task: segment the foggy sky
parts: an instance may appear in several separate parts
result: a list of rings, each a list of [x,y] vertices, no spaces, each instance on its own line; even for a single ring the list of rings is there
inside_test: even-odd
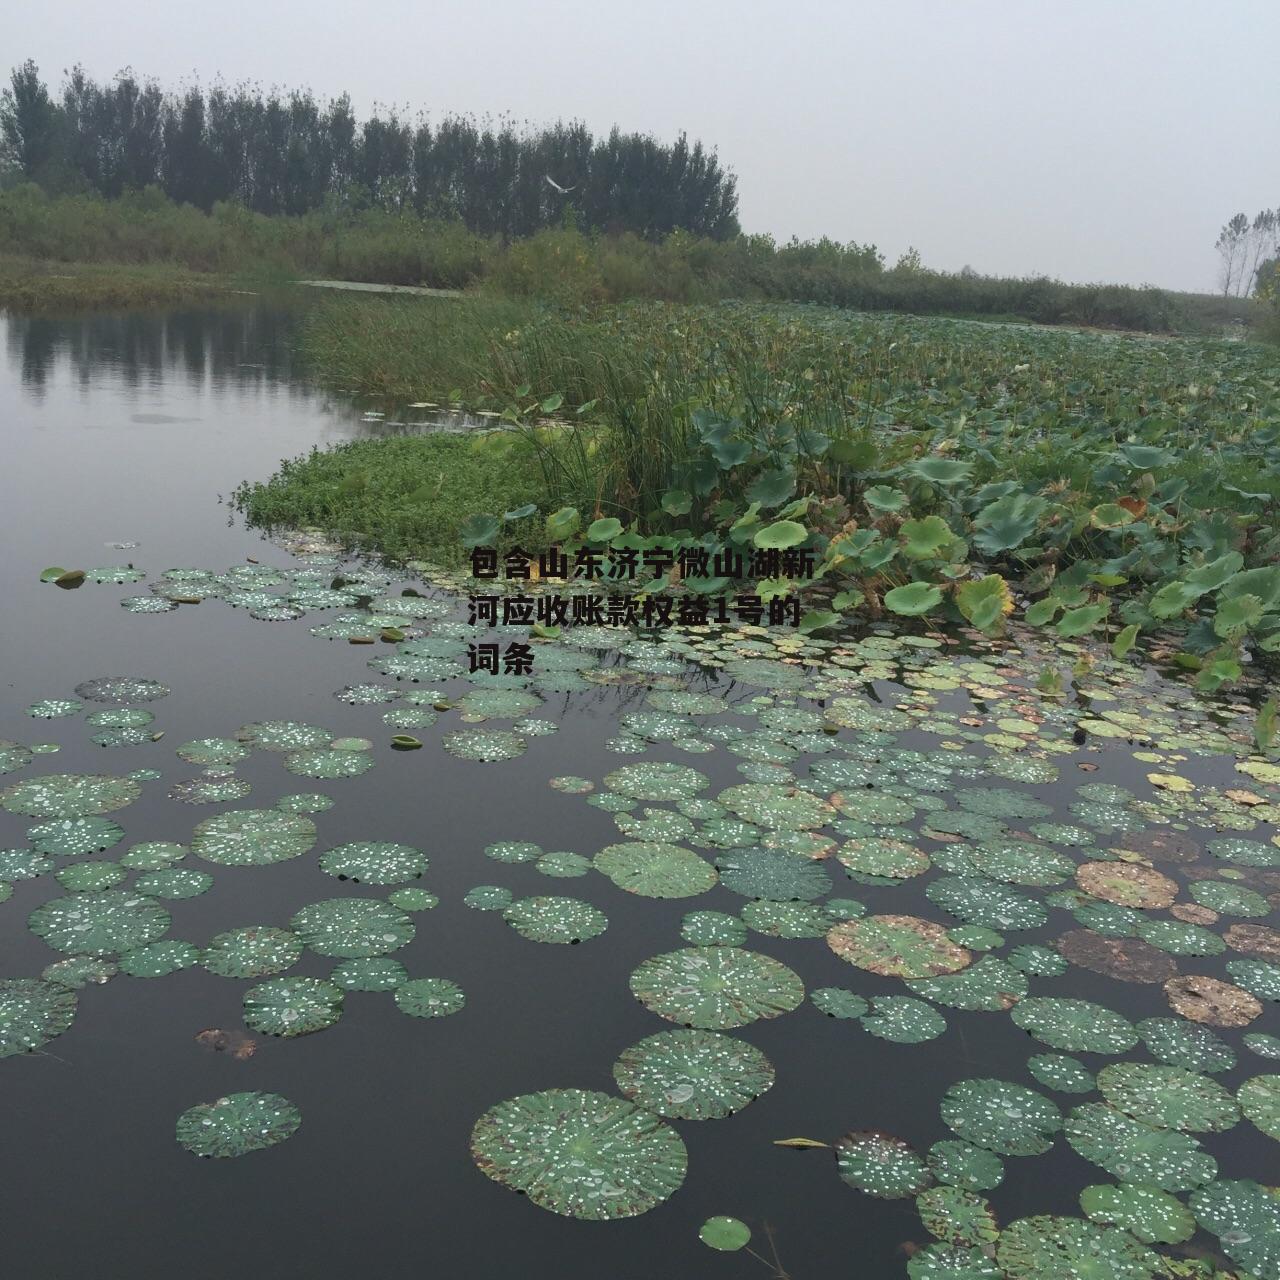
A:
[[[1273,0],[822,0],[644,0],[370,0],[225,0],[169,7],[150,0],[2,0],[7,66],[32,56],[53,88],[76,61],[101,80],[128,66],[169,86],[196,78],[310,87],[322,98],[347,90],[362,117],[378,102],[434,113],[506,114],[536,123],[576,116],[600,132],[612,124],[669,138],[681,129],[715,147],[739,178],[741,223],[746,231],[875,242],[890,260],[913,244],[931,267],[1212,290],[1215,284],[1213,240],[1231,214],[1280,205],[1280,4]]]

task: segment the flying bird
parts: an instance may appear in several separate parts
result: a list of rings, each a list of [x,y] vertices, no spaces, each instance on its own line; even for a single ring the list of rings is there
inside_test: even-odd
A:
[[[563,187],[548,175],[544,175],[546,182],[560,194],[566,195],[577,189],[577,184],[571,187]]]

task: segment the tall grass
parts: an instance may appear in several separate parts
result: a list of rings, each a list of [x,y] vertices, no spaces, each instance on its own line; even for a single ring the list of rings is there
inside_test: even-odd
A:
[[[777,244],[768,236],[740,236],[719,242],[678,231],[655,243],[632,235],[586,235],[571,229],[548,229],[521,241],[474,234],[458,222],[423,219],[411,213],[319,211],[295,216],[265,216],[232,204],[217,204],[209,214],[171,201],[155,187],[111,201],[88,195],[52,197],[31,184],[0,192],[0,253],[62,263],[169,264],[192,271],[285,278],[308,276],[449,288],[481,288],[497,296],[545,300],[570,308],[633,300],[696,303],[727,299],[809,302],[865,311],[981,316],[1159,331],[1220,326],[1220,313],[1200,303],[1186,308],[1162,290],[1112,285],[1071,285],[1042,277],[1022,279],[931,271],[909,262],[887,270],[875,247],[826,241]]]

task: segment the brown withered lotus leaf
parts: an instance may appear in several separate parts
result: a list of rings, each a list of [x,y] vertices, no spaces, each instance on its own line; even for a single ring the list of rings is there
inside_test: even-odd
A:
[[[948,939],[947,932],[940,924],[911,915],[878,915],[840,922],[827,933],[827,941],[832,950],[843,959],[860,968],[882,975],[916,979],[933,977],[957,972],[970,964],[972,953]]]
[[[1218,913],[1209,908],[1193,903],[1175,903],[1170,909],[1170,914],[1175,918],[1183,922],[1206,926],[1216,923],[1219,918]]]
[[[1168,954],[1140,939],[1107,937],[1088,928],[1069,931],[1057,940],[1056,948],[1065,959],[1079,966],[1126,982],[1145,983],[1163,983],[1177,974],[1176,964]]]
[[[1190,863],[1200,856],[1202,851],[1200,845],[1183,833],[1157,829],[1150,829],[1125,835],[1114,845],[1117,851],[1135,853],[1146,860],[1178,863]]]
[[[1170,907],[1177,896],[1177,883],[1152,868],[1140,865],[1108,862],[1088,862],[1077,868],[1076,880],[1080,888],[1094,897],[1114,904],[1134,908],[1155,909]]]
[[[1230,925],[1224,936],[1227,945],[1233,950],[1246,954],[1273,960],[1280,960],[1280,932],[1262,925],[1243,923]]]
[[[208,1051],[224,1053],[236,1060],[243,1061],[253,1056],[257,1048],[257,1041],[242,1031],[210,1028],[200,1031],[195,1037],[196,1043]]]
[[[1180,1015],[1192,1021],[1220,1027],[1241,1027],[1249,1024],[1262,1013],[1262,1004],[1248,992],[1232,984],[1202,975],[1188,975],[1171,979],[1163,985],[1170,1005]]]

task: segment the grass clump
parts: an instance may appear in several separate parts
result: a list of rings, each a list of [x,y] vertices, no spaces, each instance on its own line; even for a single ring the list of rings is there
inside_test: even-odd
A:
[[[471,436],[437,434],[354,441],[284,462],[277,474],[264,483],[245,483],[234,496],[250,523],[261,527],[322,528],[346,539],[352,545],[374,549],[393,560],[427,559],[447,566],[462,563],[465,553],[458,539],[458,528],[468,517],[485,511],[511,509],[543,499],[547,490],[534,448],[518,435],[497,432]],[[530,550],[541,546],[540,526],[523,541]]]
[[[70,264],[0,255],[0,304],[25,312],[58,312],[84,308],[105,309],[175,305],[193,301],[244,301],[227,278],[159,265],[129,265],[114,263]]]

